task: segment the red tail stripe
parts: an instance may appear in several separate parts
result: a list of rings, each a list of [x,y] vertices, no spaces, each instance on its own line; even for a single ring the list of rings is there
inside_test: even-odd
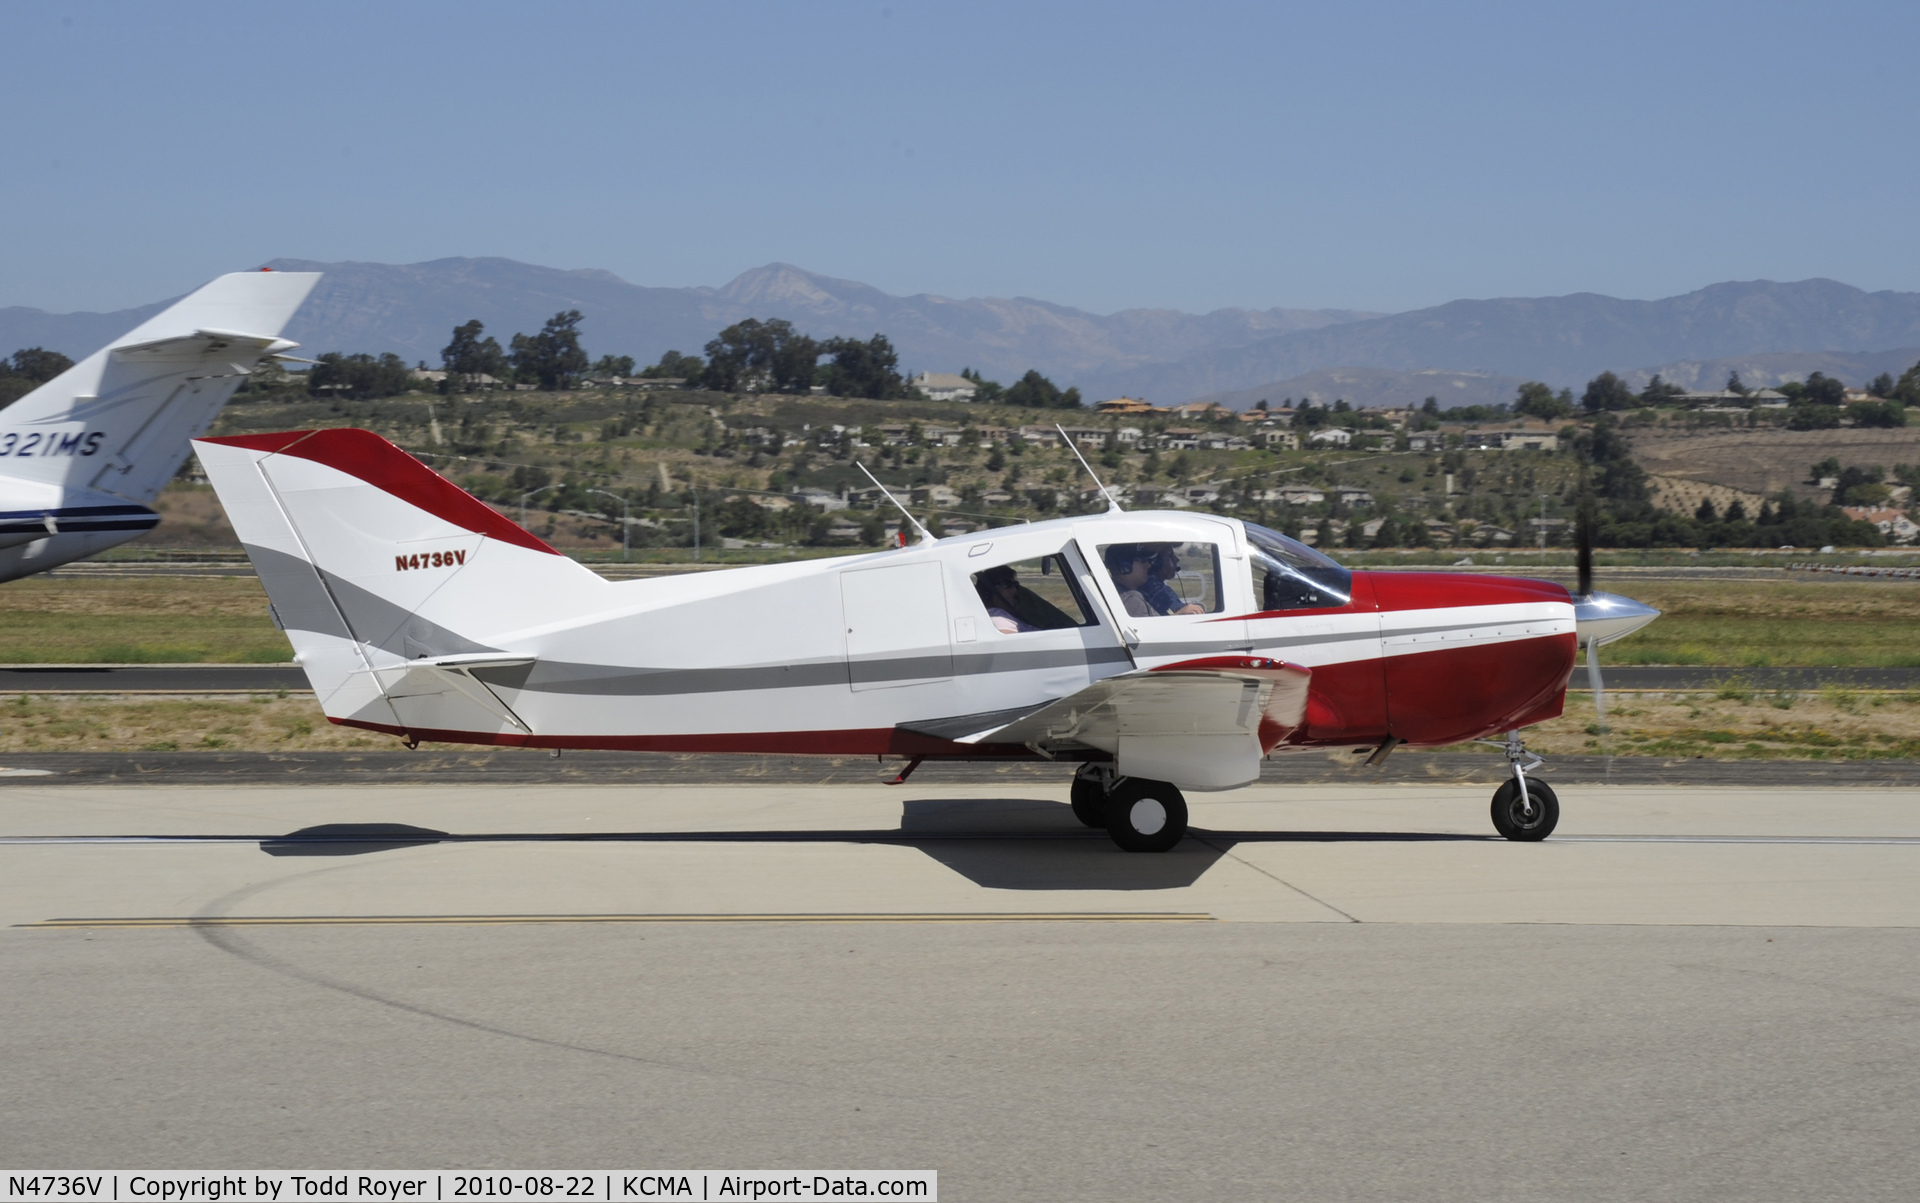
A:
[[[523,548],[558,555],[556,550],[427,467],[398,446],[368,431],[351,427],[206,438],[203,442],[299,457],[325,465],[359,479],[452,524]]]

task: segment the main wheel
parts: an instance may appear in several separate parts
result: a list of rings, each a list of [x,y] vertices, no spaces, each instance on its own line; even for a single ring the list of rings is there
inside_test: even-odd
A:
[[[1527,783],[1527,795],[1532,804],[1532,815],[1525,814],[1518,783],[1509,777],[1496,791],[1492,798],[1491,813],[1493,825],[1502,837],[1517,841],[1539,841],[1551,834],[1558,822],[1560,811],[1557,795],[1547,783],[1529,777]]]
[[[1075,818],[1088,828],[1102,829],[1106,827],[1106,808],[1108,795],[1099,773],[1095,771],[1095,766],[1084,764],[1075,772],[1070,791],[1070,804]]]
[[[1130,852],[1164,852],[1176,846],[1186,833],[1188,822],[1187,806],[1179,790],[1170,783],[1125,777],[1107,797],[1105,826],[1114,842],[1123,850]]]

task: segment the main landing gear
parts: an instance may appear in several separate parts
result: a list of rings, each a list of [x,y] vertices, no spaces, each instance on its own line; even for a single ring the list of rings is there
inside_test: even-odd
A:
[[[1512,776],[1494,792],[1491,807],[1491,819],[1498,833],[1506,839],[1518,841],[1541,841],[1551,834],[1558,822],[1560,811],[1557,795],[1547,783],[1529,778],[1525,774],[1542,766],[1542,759],[1526,750],[1517,731],[1512,731],[1500,745],[1512,769]]]
[[[1110,765],[1084,764],[1076,772],[1069,795],[1075,817],[1089,828],[1104,828],[1122,850],[1132,852],[1165,852],[1179,843],[1188,828],[1188,812],[1182,793],[1170,783],[1118,776]]]

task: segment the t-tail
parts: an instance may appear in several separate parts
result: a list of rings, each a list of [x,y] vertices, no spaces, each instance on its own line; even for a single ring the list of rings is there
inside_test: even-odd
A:
[[[319,274],[259,271],[219,277],[0,411],[0,582],[39,572],[132,539],[159,523],[150,504],[189,455],[189,441],[206,430],[238,386],[259,363],[297,346],[279,335],[319,279]]]
[[[533,732],[475,671],[488,668],[493,681],[525,676],[535,661],[541,631],[607,605],[611,584],[462,490],[392,443],[362,429],[329,429],[197,440],[193,446],[268,594],[274,612],[329,719],[417,738],[434,738],[449,728],[493,733],[506,743]]]

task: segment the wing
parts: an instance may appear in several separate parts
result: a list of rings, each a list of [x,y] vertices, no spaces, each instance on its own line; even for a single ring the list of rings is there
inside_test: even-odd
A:
[[[1226,656],[1194,660],[1108,678],[1007,722],[957,738],[958,743],[1025,745],[1044,754],[1089,748],[1115,755],[1119,772],[1204,791],[1235,788],[1257,779],[1262,756],[1301,724],[1306,706],[1311,670],[1264,657]]]

